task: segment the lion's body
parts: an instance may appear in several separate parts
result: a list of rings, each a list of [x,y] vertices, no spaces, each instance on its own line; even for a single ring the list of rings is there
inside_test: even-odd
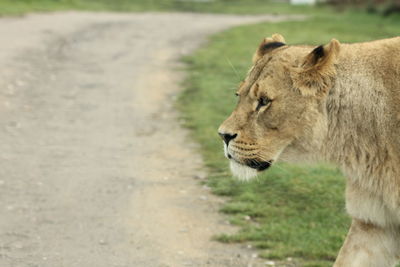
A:
[[[264,40],[253,58],[254,66],[238,91],[240,97],[239,104],[232,114],[220,127],[220,134],[224,136],[226,152],[235,170],[241,168],[262,170],[280,157],[297,159],[306,157],[318,160],[324,159],[338,165],[348,178],[346,192],[346,208],[353,220],[352,226],[335,264],[338,267],[384,267],[393,266],[400,256],[400,37],[370,42],[353,44],[341,44],[333,39],[330,44],[313,49],[308,46],[286,46],[282,36],[276,35]]]
[[[392,224],[400,225],[400,38],[389,39],[359,44],[342,45],[336,68],[337,74],[334,85],[327,98],[328,132],[323,149],[323,153],[327,159],[336,163],[342,168],[348,178],[348,194],[354,194],[354,191],[364,191],[368,194],[357,194],[356,204],[349,203],[349,196],[347,202],[348,211],[354,217],[369,221],[384,226]]]

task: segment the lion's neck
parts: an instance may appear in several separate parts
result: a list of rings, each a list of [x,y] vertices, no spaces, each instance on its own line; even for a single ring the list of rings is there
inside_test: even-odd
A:
[[[349,75],[348,69],[338,69],[338,77],[335,85],[332,89],[327,99],[326,106],[328,125],[327,135],[324,143],[322,147],[322,152],[326,159],[339,165],[350,178],[359,179],[378,174],[382,175],[394,166],[394,162],[398,159],[398,151],[394,151],[391,143],[392,137],[390,116],[391,112],[388,102],[390,95],[382,82],[378,79],[370,78],[374,75],[367,71],[354,73]]]

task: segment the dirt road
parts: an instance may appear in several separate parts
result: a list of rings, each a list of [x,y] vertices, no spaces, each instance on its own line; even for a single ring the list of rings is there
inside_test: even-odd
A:
[[[237,16],[153,13],[139,14],[75,13],[77,12],[0,19],[0,255],[0,267],[77,267],[246,266],[259,266],[261,261],[255,259],[252,250],[238,246],[229,246],[210,241],[211,235],[232,230],[217,212],[219,200],[210,195],[207,188],[202,188],[193,177],[202,173],[202,161],[194,152],[195,145],[188,140],[186,132],[179,125],[176,114],[172,107],[182,76],[178,59],[200,45],[208,35],[234,25],[278,18],[274,17],[241,17]]]

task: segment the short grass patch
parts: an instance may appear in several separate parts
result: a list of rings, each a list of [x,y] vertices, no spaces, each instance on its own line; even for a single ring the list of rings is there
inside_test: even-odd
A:
[[[208,45],[185,59],[188,66],[189,76],[185,84],[186,88],[178,103],[187,125],[192,131],[195,138],[202,146],[201,150],[210,173],[207,183],[215,194],[227,197],[227,201],[221,210],[227,214],[232,224],[238,225],[240,230],[234,235],[221,234],[215,238],[223,242],[242,242],[249,243],[260,249],[260,256],[273,259],[285,266],[291,257],[299,266],[331,266],[343,241],[350,222],[344,208],[344,189],[345,179],[338,169],[331,166],[319,165],[300,166],[285,164],[278,164],[256,180],[246,183],[240,182],[232,178],[222,151],[222,144],[217,135],[217,127],[231,112],[236,102],[234,91],[239,83],[244,77],[251,64],[251,57],[261,39],[276,32],[283,34],[289,44],[325,44],[333,37],[343,42],[364,41],[400,35],[400,17],[383,18],[376,16],[352,12],[340,13],[342,14],[322,13],[316,14],[307,20],[298,22],[265,23],[254,25],[238,27],[212,37]]]

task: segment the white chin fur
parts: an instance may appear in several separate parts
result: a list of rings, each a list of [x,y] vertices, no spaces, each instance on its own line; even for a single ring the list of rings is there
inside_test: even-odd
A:
[[[236,176],[239,180],[246,181],[247,181],[254,177],[258,174],[257,170],[251,168],[240,164],[236,162],[231,160],[230,163],[230,168],[234,176]]]

